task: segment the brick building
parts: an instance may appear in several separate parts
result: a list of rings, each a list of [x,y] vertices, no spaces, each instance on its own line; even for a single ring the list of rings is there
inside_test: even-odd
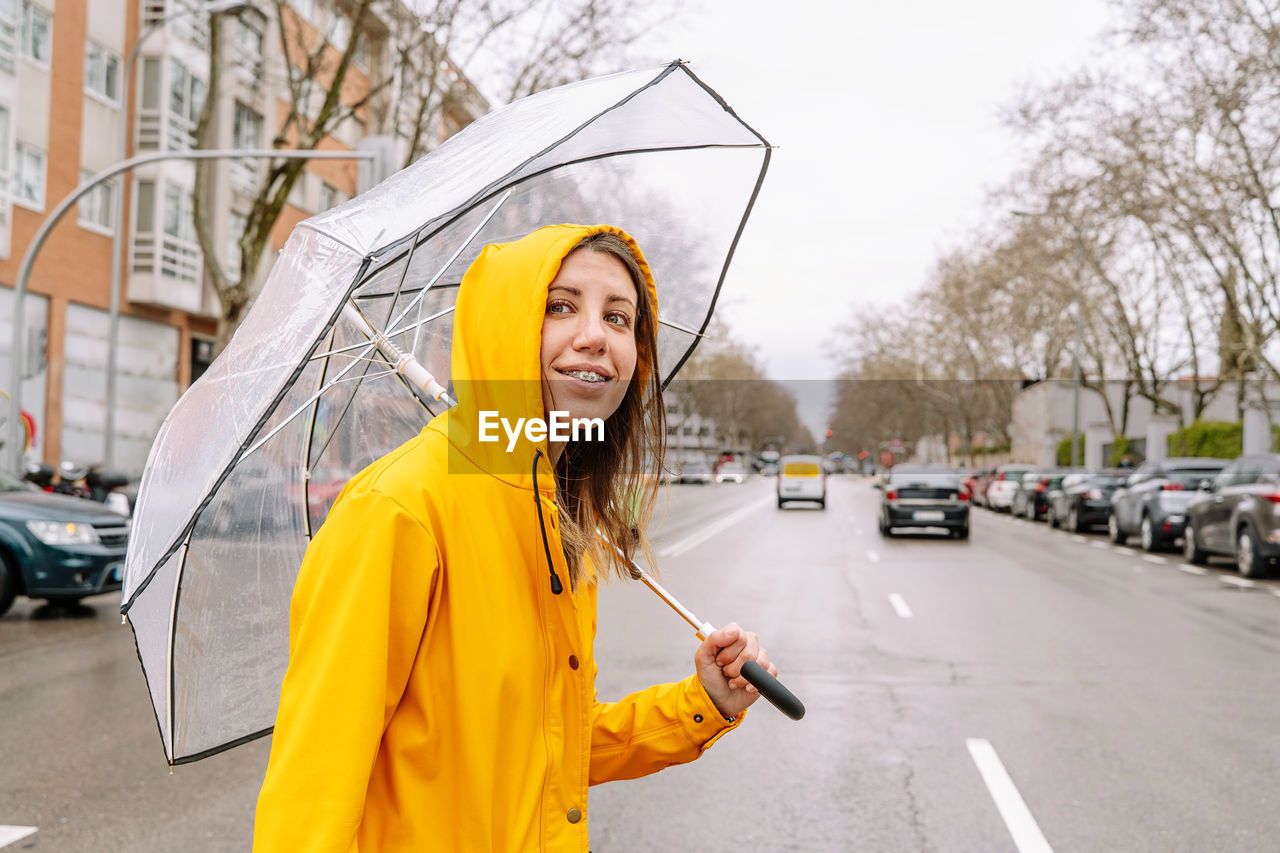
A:
[[[199,0],[0,0],[0,391],[8,391],[14,312],[13,287],[23,254],[48,214],[86,178],[136,153],[190,150],[209,75],[209,16]],[[212,355],[219,305],[205,278],[193,220],[194,165],[191,161],[167,160],[138,167],[123,180],[123,246],[113,467],[138,475],[157,429],[180,393],[200,374]],[[407,107],[417,84],[398,62],[403,33],[422,39],[409,10],[400,2],[380,2],[361,33],[354,33],[346,4],[323,0],[289,0],[277,16],[274,0],[221,4],[242,7],[222,18],[221,85],[214,115],[217,148],[270,148],[291,107],[282,44],[296,44],[338,55],[355,38],[355,60],[343,84],[342,102],[359,106],[319,144],[321,150],[355,150],[366,137],[390,137],[402,164],[417,112]],[[24,306],[21,405],[37,425],[28,459],[103,462],[111,265],[116,184],[108,181],[91,192],[55,227],[34,265]],[[266,165],[247,158],[219,161],[214,169],[212,229],[229,273],[238,270],[239,237]],[[360,170],[355,159],[308,162],[273,231],[268,256],[280,249],[296,223],[355,195]],[[437,69],[448,81],[426,133],[428,148],[488,110],[488,105],[462,74],[445,60]],[[127,78],[131,79],[126,153],[118,151]],[[271,256],[259,266],[260,279],[271,269]],[[131,76],[125,65],[137,48]],[[323,94],[323,73],[312,91]]]

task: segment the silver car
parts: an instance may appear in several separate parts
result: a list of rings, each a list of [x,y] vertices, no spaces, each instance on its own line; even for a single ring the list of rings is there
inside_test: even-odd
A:
[[[1261,454],[1242,457],[1225,468],[1197,492],[1186,510],[1188,518],[1184,535],[1184,555],[1190,563],[1204,563],[1212,553],[1235,558],[1240,575],[1250,578],[1263,576],[1273,571],[1280,556],[1280,454]]]

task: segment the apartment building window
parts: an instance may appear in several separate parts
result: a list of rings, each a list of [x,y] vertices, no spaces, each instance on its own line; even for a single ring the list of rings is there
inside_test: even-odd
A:
[[[263,67],[264,36],[263,31],[255,22],[249,20],[247,16],[242,14],[238,20],[235,38],[236,67],[240,77],[245,83],[255,88],[260,84]]]
[[[48,66],[51,55],[52,21],[51,13],[27,0],[23,0],[21,28],[21,51],[23,56],[37,63]]]
[[[328,210],[336,206],[339,202],[339,190],[328,183],[323,183],[321,188],[320,201],[320,211]]]
[[[119,102],[120,69],[121,61],[116,54],[105,47],[91,40],[86,40],[85,87],[86,91],[113,102]]]
[[[12,194],[15,200],[24,205],[42,211],[44,207],[45,187],[45,153],[23,143],[15,145],[12,181]]]
[[[346,50],[351,36],[351,22],[345,17],[335,11],[331,22],[327,39],[334,48],[341,52]]]
[[[239,281],[242,258],[242,253],[240,242],[247,225],[247,217],[233,211],[229,215],[227,235],[227,241],[225,249],[225,273],[228,279],[234,282]]]
[[[81,198],[78,204],[78,220],[81,225],[108,233],[113,233],[114,197],[115,181],[109,180],[98,184]],[[81,170],[81,183],[93,177],[93,172]]]
[[[171,278],[190,283],[198,282],[201,270],[201,256],[194,228],[192,196],[188,190],[176,184],[149,180],[139,180],[137,185],[136,226],[133,242],[132,269],[136,272]]]
[[[172,0],[174,8],[169,17],[175,34],[180,38],[189,42],[201,50],[207,50],[209,42],[209,15],[203,8],[205,0]]]
[[[193,244],[197,241],[194,225],[193,204],[191,193],[172,183],[166,183],[164,197],[164,233]]]
[[[11,73],[15,72],[19,29],[20,21],[19,0],[0,0],[0,71]]]
[[[233,147],[240,149],[252,149],[260,147],[262,116],[237,101],[235,108],[233,123]],[[257,169],[258,161],[254,158],[236,158],[231,163],[231,181],[234,189],[247,194],[254,194],[257,186]]]
[[[179,61],[171,58],[170,63],[169,96],[169,112],[166,138],[168,150],[186,150],[194,147],[194,134],[205,96],[205,84]]]

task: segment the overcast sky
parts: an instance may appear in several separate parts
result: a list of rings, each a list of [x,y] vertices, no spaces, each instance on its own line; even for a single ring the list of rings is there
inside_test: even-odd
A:
[[[1010,174],[1015,152],[1013,136],[1001,127],[996,113],[1028,79],[1046,83],[1087,62],[1109,20],[1104,0],[928,0],[912,3],[736,0],[732,3],[706,0],[702,12],[651,38],[643,47],[655,57],[681,58],[778,149],[726,284],[728,318],[737,338],[758,348],[772,379],[830,378],[836,367],[822,343],[857,304],[895,302],[921,285],[940,247],[953,245],[981,212],[985,189]]]

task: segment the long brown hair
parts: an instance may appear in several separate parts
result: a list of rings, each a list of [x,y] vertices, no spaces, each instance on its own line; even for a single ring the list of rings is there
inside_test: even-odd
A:
[[[567,444],[555,468],[562,537],[572,585],[576,585],[583,575],[582,557],[587,556],[602,579],[632,577],[628,564],[638,547],[650,567],[656,566],[647,531],[658,491],[658,473],[665,453],[666,439],[665,409],[661,397],[661,377],[657,360],[657,307],[631,245],[612,232],[597,232],[583,239],[572,249],[602,252],[617,258],[628,269],[637,293],[637,315],[634,327],[637,352],[636,368],[619,408],[605,422],[604,441],[580,441]],[[622,557],[607,542],[623,550]]]

